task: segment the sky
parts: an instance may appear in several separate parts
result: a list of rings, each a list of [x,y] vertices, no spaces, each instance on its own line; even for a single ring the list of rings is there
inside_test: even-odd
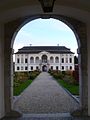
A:
[[[77,41],[73,32],[67,25],[60,21],[55,19],[49,18],[51,19],[43,19],[39,18],[41,19],[37,19],[30,22],[26,24],[21,28],[16,36],[15,41],[13,47],[14,48],[14,52],[15,52],[19,51],[17,50],[23,47],[24,46],[31,46],[29,45],[36,46],[58,46],[56,45],[62,46],[66,46],[66,47],[71,49],[71,51],[75,53],[75,55],[77,54],[77,50],[78,46],[77,45]]]

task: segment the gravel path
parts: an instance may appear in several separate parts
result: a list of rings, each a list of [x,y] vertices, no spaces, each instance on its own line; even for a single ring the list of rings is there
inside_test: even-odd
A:
[[[34,114],[39,113],[39,114],[42,113],[54,113],[71,112],[79,108],[79,104],[62,88],[54,79],[54,78],[47,73],[46,72],[42,72],[32,83],[21,95],[16,101],[14,104],[14,109],[18,109],[19,110],[23,113],[36,113]]]

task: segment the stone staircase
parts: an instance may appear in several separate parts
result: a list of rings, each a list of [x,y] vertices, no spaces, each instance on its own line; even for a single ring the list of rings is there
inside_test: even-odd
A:
[[[20,118],[4,118],[1,120],[90,120],[90,118],[88,117],[73,117],[69,114],[71,113],[57,113],[53,114],[22,114],[24,115]]]

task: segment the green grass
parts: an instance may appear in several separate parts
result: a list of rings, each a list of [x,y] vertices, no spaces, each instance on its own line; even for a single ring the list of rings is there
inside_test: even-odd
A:
[[[61,79],[57,80],[59,84],[68,90],[71,94],[75,95],[79,95],[79,85],[73,85],[68,83],[63,80],[59,80]]]
[[[13,93],[15,97],[16,96],[20,95],[20,93],[24,91],[24,89],[28,87],[32,82],[32,80],[28,80],[24,82],[18,84],[18,86],[14,86],[13,92],[14,91]]]

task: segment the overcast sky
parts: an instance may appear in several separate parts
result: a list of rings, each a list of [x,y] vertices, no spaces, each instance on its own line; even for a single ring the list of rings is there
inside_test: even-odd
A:
[[[54,19],[50,18],[52,19],[37,19],[30,22],[23,26],[18,33],[15,39],[14,45],[13,47],[16,53],[18,50],[19,49],[24,46],[30,46],[28,45],[32,44],[32,46],[57,46],[59,43],[59,46],[65,46],[71,49],[71,51],[75,53],[76,55],[77,51],[77,42],[74,34],[70,28],[65,24],[62,22],[58,20]]]

